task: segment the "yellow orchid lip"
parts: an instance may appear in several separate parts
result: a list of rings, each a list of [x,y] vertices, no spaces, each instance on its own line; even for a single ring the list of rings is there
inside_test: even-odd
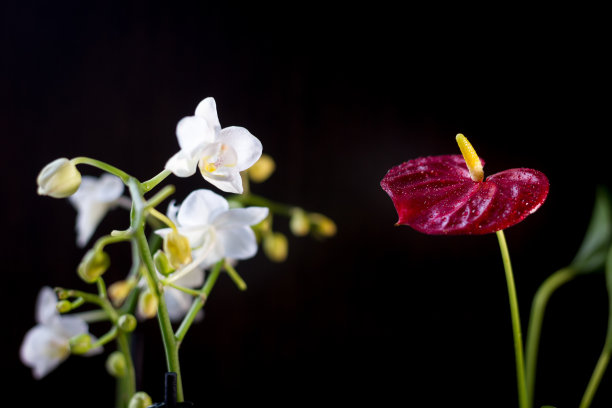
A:
[[[457,134],[456,139],[462,154],[467,166],[471,177],[473,181],[480,182],[484,179],[484,173],[483,169],[482,164],[475,150],[471,144],[466,137],[462,134]]]

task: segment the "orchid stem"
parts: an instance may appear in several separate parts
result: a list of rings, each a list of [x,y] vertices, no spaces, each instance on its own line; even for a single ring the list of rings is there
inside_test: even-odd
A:
[[[94,159],[86,157],[76,157],[70,161],[75,165],[82,164],[86,164],[100,169],[116,176],[120,178],[123,182],[123,183],[127,184],[130,178],[130,175],[119,169],[111,165],[101,161]]]
[[[513,273],[508,249],[503,229],[496,232],[499,243],[503,261],[508,290],[513,331],[517,378],[517,382],[519,401],[519,407],[524,408],[530,408],[525,379],[525,371],[522,340],[521,328],[519,310]]]
[[[154,177],[146,181],[141,183],[141,187],[145,193],[153,189],[154,188],[172,173],[170,170],[164,170]]]
[[[532,407],[534,403],[536,372],[538,352],[544,314],[548,303],[553,293],[560,287],[572,279],[576,276],[576,271],[570,268],[562,268],[551,275],[541,284],[534,297],[532,305],[527,334],[526,353],[526,379],[527,391]]]

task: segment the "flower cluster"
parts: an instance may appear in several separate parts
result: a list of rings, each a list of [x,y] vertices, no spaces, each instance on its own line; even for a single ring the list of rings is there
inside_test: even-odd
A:
[[[22,362],[32,368],[35,378],[42,378],[71,354],[89,355],[101,352],[104,345],[116,340],[117,350],[109,355],[105,368],[120,382],[118,400],[122,407],[143,406],[150,399],[146,393],[137,392],[134,369],[128,344],[130,333],[137,327],[137,318],[146,319],[157,315],[168,364],[168,371],[177,373],[177,397],[180,402],[183,398],[178,359],[178,347],[192,324],[202,316],[202,309],[221,272],[225,272],[242,291],[247,285],[236,269],[237,262],[247,260],[256,255],[259,243],[272,261],[283,261],[287,255],[287,239],[281,232],[271,230],[273,214],[289,217],[290,228],[296,236],[304,236],[311,231],[317,238],[335,235],[335,223],[321,214],[307,212],[300,208],[275,202],[250,193],[249,181],[264,182],[277,167],[271,157],[262,153],[262,143],[245,128],[233,126],[221,129],[214,98],[206,98],[199,103],[193,116],[184,117],[177,123],[176,134],[180,150],[169,159],[161,172],[149,180],[142,182],[118,168],[91,158],[58,159],[46,166],[38,177],[38,194],[59,198],[68,198],[77,212],[76,222],[77,246],[86,247],[109,210],[118,207],[130,210],[130,227],[99,237],[87,251],[78,266],[77,272],[84,282],[97,285],[97,293],[61,288],[44,288],[40,294],[37,309],[37,325],[26,334],[21,351]],[[181,204],[171,201],[164,214],[156,208],[174,192],[174,186],[168,185],[149,195],[168,176],[188,177],[196,173],[197,167],[205,180],[223,192],[235,194],[227,198],[207,189],[198,189],[190,193]],[[132,244],[133,264],[125,278],[106,286],[105,273],[111,266],[111,258],[104,247],[126,241]],[[87,323],[101,320],[110,322],[110,329],[98,339],[89,333]],[[100,177],[82,176],[76,167],[82,163],[105,171]],[[77,309],[84,304],[93,305],[97,310],[64,315]],[[147,225],[152,230],[149,239],[144,235]],[[181,322],[175,331],[171,322]],[[127,187],[129,197],[122,195]]]

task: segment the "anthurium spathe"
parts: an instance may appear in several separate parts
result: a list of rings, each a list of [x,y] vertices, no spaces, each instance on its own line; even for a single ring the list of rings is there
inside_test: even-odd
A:
[[[255,235],[250,226],[257,224],[267,217],[269,208],[261,207],[253,207],[230,209],[227,200],[223,197],[209,190],[201,189],[191,192],[180,206],[171,205],[168,212],[169,218],[175,222],[180,234],[188,238],[192,249],[193,263],[208,266],[213,264],[224,258],[243,260],[253,257],[257,251],[257,246]],[[171,227],[155,231],[162,237],[172,232]],[[180,269],[175,273],[181,273]]]
[[[448,155],[417,158],[391,168],[381,182],[382,187],[392,199],[399,217],[398,224],[408,225],[421,232],[429,234],[486,234],[505,229],[519,222],[539,208],[546,199],[550,184],[544,174],[536,170],[521,168],[506,170],[483,179],[482,170],[484,162],[477,157],[472,147],[462,135],[458,135],[457,139],[464,155]]]
[[[176,133],[181,150],[168,161],[165,168],[180,177],[188,177],[194,174],[198,166],[204,179],[223,191],[233,193],[243,193],[243,188],[240,172],[249,168],[258,160],[262,153],[262,146],[260,141],[245,128],[233,126],[222,129],[219,122],[214,98],[209,97],[199,102],[194,115],[181,119],[177,125]]]

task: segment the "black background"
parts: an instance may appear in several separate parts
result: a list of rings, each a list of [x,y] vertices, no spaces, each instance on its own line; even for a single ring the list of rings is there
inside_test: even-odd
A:
[[[546,203],[538,212],[506,232],[515,271],[524,328],[535,289],[551,272],[569,263],[580,243],[590,215],[596,184],[611,185],[609,167],[609,67],[602,13],[597,10],[510,8],[500,10],[396,9],[383,4],[337,9],[310,3],[275,6],[135,2],[119,6],[27,1],[2,3],[1,95],[3,255],[2,259],[3,369],[11,374],[3,396],[15,405],[112,407],[114,382],[104,371],[105,354],[89,359],[73,357],[41,381],[34,381],[17,356],[24,333],[34,324],[34,300],[42,285],[87,288],[74,274],[83,252],[74,245],[74,209],[65,201],[36,196],[35,176],[45,164],[58,157],[90,156],[109,162],[144,180],[155,175],[179,148],[174,133],[177,120],[192,113],[201,98],[215,96],[222,126],[239,125],[249,129],[277,161],[277,173],[265,184],[253,186],[256,193],[330,215],[338,225],[337,236],[325,242],[291,236],[289,260],[274,265],[261,254],[238,265],[250,289],[242,294],[223,276],[206,306],[206,317],[189,334],[181,350],[186,397],[202,406],[250,402],[289,406],[319,402],[348,404],[365,401],[381,407],[397,401],[410,406],[517,406],[511,326],[503,269],[495,236],[430,237],[395,225],[396,213],[378,183],[390,167],[417,156],[458,153],[454,134],[464,132],[487,163],[486,175],[512,167],[533,167],[546,173],[552,186]],[[602,273],[577,279],[553,296],[544,325],[536,401],[561,407],[577,406],[602,347],[606,331],[607,299]],[[155,321],[138,326],[144,361],[138,386],[160,401],[165,364]],[[113,248],[109,281],[123,277],[129,265],[128,248]],[[171,178],[179,202],[194,188],[210,188],[198,175],[187,179]],[[107,216],[97,234],[127,226],[127,214],[118,209]],[[602,407],[612,404],[611,376],[605,375],[593,406]],[[278,218],[274,226],[288,234],[287,221]],[[92,332],[104,333],[104,326],[94,326]],[[82,166],[83,174],[99,174]]]

